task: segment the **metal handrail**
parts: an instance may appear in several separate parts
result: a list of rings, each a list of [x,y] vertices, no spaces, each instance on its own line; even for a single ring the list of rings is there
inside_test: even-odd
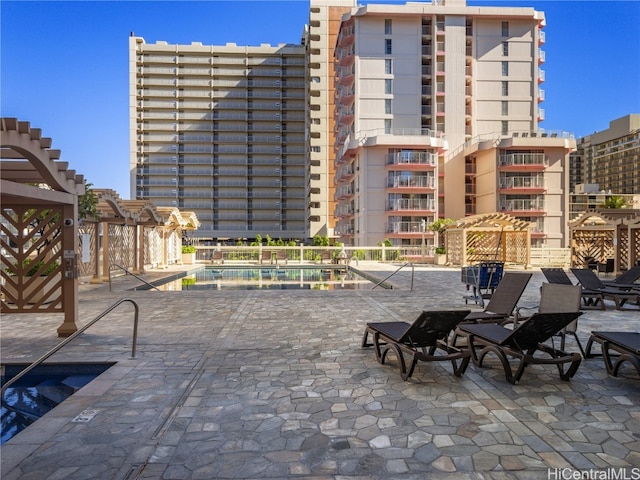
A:
[[[153,285],[140,277],[137,275],[131,272],[126,268],[117,264],[111,264],[109,270],[109,291],[113,290],[112,289],[111,276],[111,267],[115,267],[119,268],[125,272],[127,274],[131,275],[142,282],[149,286],[149,287],[154,288],[159,291],[161,291],[157,286]]]
[[[67,344],[76,338],[94,324],[116,308],[121,304],[125,302],[129,302],[133,304],[135,311],[132,344],[132,349],[131,358],[135,359],[136,352],[137,334],[138,326],[139,308],[136,302],[132,299],[122,298],[95,318],[36,360],[5,383],[0,390],[0,403],[8,409],[12,407],[5,405],[4,394],[7,388],[35,368]]]
[[[408,265],[410,265],[412,270],[411,275],[411,291],[413,290],[414,280],[414,276],[415,268],[413,263],[409,262],[407,262],[399,267],[399,268],[380,281],[371,288],[374,289],[383,283],[392,276]]]

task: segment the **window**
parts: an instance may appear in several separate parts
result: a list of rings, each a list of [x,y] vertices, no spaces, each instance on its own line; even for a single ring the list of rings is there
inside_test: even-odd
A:
[[[392,40],[390,39],[385,39],[385,54],[392,54]]]
[[[387,34],[391,34],[392,32],[392,20],[390,19],[385,19],[384,24],[384,33]]]
[[[385,128],[385,134],[390,134],[391,132],[391,119],[386,119],[384,120]]]
[[[509,35],[509,22],[502,22],[501,25],[501,36],[504,37],[508,37]]]
[[[502,96],[508,96],[509,92],[508,83],[507,81],[502,81]]]
[[[509,62],[505,61],[503,61],[502,64],[502,76],[508,76],[509,74]]]
[[[392,112],[391,99],[385,99],[385,114],[391,114]]]
[[[311,152],[319,152],[321,151],[320,146],[313,146],[310,148]]]
[[[392,74],[392,59],[385,59],[385,74]]]
[[[501,124],[501,134],[505,135],[508,134],[508,121],[502,121]]]
[[[391,94],[392,92],[392,79],[385,79],[385,94]]]
[[[501,103],[501,107],[502,115],[504,116],[508,115],[508,101],[502,101]]]
[[[505,41],[506,42],[502,42],[502,55],[504,56],[508,56],[509,54],[509,43]]]

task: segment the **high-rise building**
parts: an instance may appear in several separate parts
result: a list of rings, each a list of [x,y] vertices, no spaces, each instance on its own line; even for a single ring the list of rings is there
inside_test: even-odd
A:
[[[334,52],[342,15],[356,5],[355,0],[310,0],[309,23],[303,39],[305,45],[308,62],[308,93],[309,163],[308,167],[309,183],[309,238],[316,235],[334,237],[335,220],[334,181],[335,170],[333,158],[335,139],[335,123],[334,119],[335,97],[334,81],[335,77]]]
[[[147,45],[143,38],[131,36],[129,44],[130,60],[130,148],[131,198],[151,200],[157,206],[173,206],[196,213],[201,225],[194,235],[201,238],[232,239],[253,238],[257,235],[300,240],[307,238],[307,206],[306,75],[305,49],[302,45],[222,46],[206,46],[199,43],[188,45],[173,45],[162,42]]]
[[[576,169],[581,166],[581,183],[593,183],[598,184],[601,190],[615,194],[640,194],[640,114],[630,114],[610,122],[608,129],[593,133],[580,139],[577,146],[578,150],[572,158],[572,168]]]
[[[564,170],[569,153],[576,147],[572,136],[561,132],[544,132],[537,126],[545,117],[540,105],[545,96],[540,86],[544,79],[544,14],[531,8],[493,7],[467,7],[464,0],[448,0],[397,5],[370,4],[352,9],[342,20],[335,51],[336,77],[336,194],[337,232],[344,243],[374,244],[388,237],[395,244],[420,244],[424,227],[439,217],[459,218],[472,214],[502,211],[535,223],[534,243],[561,246],[565,225],[563,213],[568,202]]]

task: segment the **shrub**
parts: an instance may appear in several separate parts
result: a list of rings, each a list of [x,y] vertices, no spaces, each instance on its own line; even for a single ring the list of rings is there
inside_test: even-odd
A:
[[[185,254],[189,254],[196,253],[196,247],[191,245],[184,245],[186,246],[182,246],[182,253]]]
[[[37,272],[45,263],[42,259],[32,265],[32,259],[28,258],[23,261],[23,268],[28,268],[25,274],[27,276],[34,276]],[[58,262],[54,262],[49,265],[47,269],[42,272],[41,276],[47,276],[53,273],[59,266]],[[18,264],[14,263],[15,270],[14,269],[8,269],[8,273],[11,275],[15,275],[15,272],[17,269]]]
[[[446,250],[445,247],[438,247],[435,249],[435,253],[438,254],[446,254]]]

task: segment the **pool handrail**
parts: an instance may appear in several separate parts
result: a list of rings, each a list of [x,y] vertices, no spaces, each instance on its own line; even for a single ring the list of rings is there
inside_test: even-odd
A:
[[[408,265],[411,266],[412,271],[411,274],[411,285],[410,290],[413,291],[414,277],[415,268],[413,263],[409,262],[407,262],[399,267],[393,272],[383,279],[381,280],[372,287],[372,291],[374,289],[383,283],[392,276]]]
[[[127,298],[122,298],[116,302],[92,320],[44,354],[6,382],[0,390],[0,404],[9,410],[11,407],[4,402],[4,394],[8,387],[24,376],[66,345],[76,338],[94,324],[124,302],[129,302],[133,304],[135,312],[132,342],[132,349],[131,358],[135,360],[137,338],[139,311],[138,305],[134,300]]]
[[[131,275],[142,282],[149,286],[150,288],[154,288],[159,291],[161,291],[158,287],[148,282],[142,278],[130,271],[126,268],[120,265],[116,264],[111,264],[110,267],[115,267],[119,268],[125,272],[127,274]],[[109,277],[108,275],[109,283],[109,289],[110,293],[112,291],[111,272],[111,268],[109,268]]]

